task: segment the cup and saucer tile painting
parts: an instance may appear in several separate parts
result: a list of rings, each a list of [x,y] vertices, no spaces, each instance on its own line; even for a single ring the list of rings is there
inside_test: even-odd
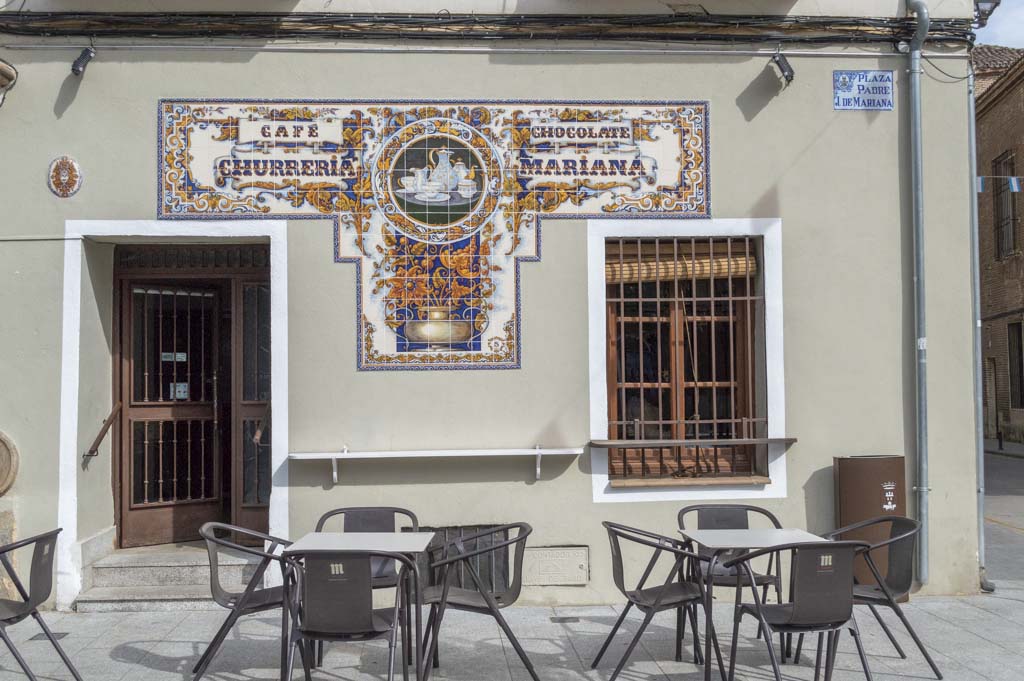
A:
[[[710,208],[707,104],[703,102],[600,103],[279,101],[275,102],[163,100],[160,105],[161,218],[299,217],[335,219],[335,260],[357,263],[358,367],[365,370],[518,368],[520,364],[519,263],[540,259],[540,218],[651,217],[708,217]]]

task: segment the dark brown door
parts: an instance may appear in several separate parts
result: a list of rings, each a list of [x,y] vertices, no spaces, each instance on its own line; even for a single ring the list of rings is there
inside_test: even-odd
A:
[[[234,298],[233,332],[239,342],[235,344],[232,399],[232,438],[234,442],[231,472],[232,482],[232,522],[237,525],[263,532],[267,532],[269,499],[271,491],[270,398],[271,377],[270,366],[270,285],[266,281],[235,281]]]
[[[222,518],[221,466],[224,459],[224,439],[220,434],[221,407],[219,400],[221,288],[173,285],[142,281],[126,283],[122,288],[121,313],[121,393],[124,406],[120,463],[121,545],[128,547],[197,539],[201,524]]]

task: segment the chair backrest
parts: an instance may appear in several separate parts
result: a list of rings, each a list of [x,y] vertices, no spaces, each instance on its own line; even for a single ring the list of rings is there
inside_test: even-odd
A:
[[[322,532],[331,518],[341,516],[343,532],[396,532],[398,516],[405,516],[411,525],[412,531],[419,531],[419,524],[416,515],[409,510],[396,507],[346,507],[331,510],[321,516],[316,525],[315,531]],[[390,561],[375,559],[371,563],[373,577],[379,579],[393,579],[396,574],[394,564]]]
[[[781,524],[774,514],[765,509],[756,506],[739,504],[699,504],[685,507],[678,512],[677,518],[679,529],[686,529],[685,518],[692,513],[696,514],[696,527],[690,529],[750,529],[750,514],[762,516],[768,520],[776,529],[781,528]]]
[[[818,542],[791,546],[793,553],[791,566],[792,574],[792,609],[789,624],[793,626],[817,626],[844,623],[850,619],[853,609],[854,557],[869,546],[864,542],[835,542]]]
[[[836,531],[844,538],[853,538],[868,542],[872,545],[868,554],[880,573],[885,586],[896,596],[907,593],[911,588],[913,581],[913,568],[916,539],[920,528],[920,523],[913,519],[901,516],[880,516]],[[869,583],[874,583],[873,575]]]
[[[611,552],[613,583],[628,600],[634,600],[630,593],[649,585],[645,583],[664,552],[668,552],[670,560],[674,563],[679,562],[681,570],[684,557],[699,559],[697,555],[680,549],[678,540],[636,528],[606,521],[602,523],[608,534]],[[623,542],[645,547],[652,550],[644,572],[635,586],[626,585],[625,577]]]
[[[409,510],[395,507],[347,507],[332,510],[322,515],[316,525],[315,531],[322,532],[329,519],[338,516],[342,516],[342,528],[344,532],[394,532],[397,528],[397,516],[405,516],[409,521],[413,531],[418,531],[419,527],[416,515]]]
[[[302,559],[302,564],[296,571],[297,591],[300,597],[298,628],[308,635],[330,637],[366,634],[376,631],[374,616],[372,563],[378,561],[400,564],[399,580],[403,580],[413,564],[407,557],[390,552],[340,551],[341,552],[313,553],[293,557]]]
[[[211,594],[215,602],[224,607],[232,608],[244,591],[226,589],[220,578],[220,566],[222,554],[251,558],[255,566],[249,581],[255,581],[252,592],[262,590],[262,577],[270,563],[275,562],[284,565],[283,557],[274,553],[276,549],[291,544],[285,540],[244,528],[223,523],[209,522],[200,527],[200,535],[206,542],[210,568],[210,578]],[[267,552],[255,546],[239,543],[232,537],[245,537],[269,545]]]
[[[431,570],[434,582],[438,584],[439,563],[448,565],[449,585],[476,590],[477,585],[471,573],[475,572],[481,583],[482,588],[492,593],[502,608],[515,603],[522,591],[522,566],[527,538],[532,532],[532,528],[528,523],[521,522],[491,527],[430,548],[433,555],[441,554],[441,560],[434,563]],[[511,551],[511,562],[507,559]]]
[[[48,599],[52,591],[53,579],[53,563],[56,550],[57,535],[63,530],[57,529],[0,547],[0,558],[11,579],[15,584],[24,602],[9,615],[9,619],[19,619],[29,614]],[[30,583],[27,592],[15,571],[9,553],[26,546],[33,546],[30,573]]]

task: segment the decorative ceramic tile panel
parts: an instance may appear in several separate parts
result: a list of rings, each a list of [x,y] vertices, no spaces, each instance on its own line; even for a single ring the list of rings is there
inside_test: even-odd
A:
[[[378,102],[328,101],[164,100],[159,105],[159,217],[168,219],[281,217],[335,219],[335,260],[358,265],[357,346],[359,369],[518,368],[520,364],[519,263],[541,258],[540,218],[635,217],[710,217],[708,106],[706,102]]]

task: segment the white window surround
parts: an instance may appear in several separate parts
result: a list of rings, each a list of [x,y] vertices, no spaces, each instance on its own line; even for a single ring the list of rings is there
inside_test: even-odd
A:
[[[785,407],[783,329],[782,219],[767,219],[718,219],[696,220],[670,219],[594,219],[587,222],[590,396],[590,436],[592,440],[608,439],[605,254],[605,240],[610,237],[729,237],[758,236],[763,238],[763,277],[764,281],[768,438],[787,438],[785,427]],[[607,449],[591,447],[591,471],[593,503],[784,498],[787,494],[786,461],[785,444],[768,445],[768,455],[770,483],[765,485],[724,485],[638,488],[610,488],[607,472]]]
[[[288,474],[288,355],[287,220],[197,220],[193,221],[143,220],[72,220],[65,222],[65,239],[63,281],[57,521],[63,532],[58,536],[56,599],[58,609],[68,609],[82,589],[81,543],[78,534],[78,509],[77,478],[81,454],[78,450],[79,350],[81,322],[81,295],[82,239],[137,238],[141,241],[189,238],[268,238],[270,243],[271,315],[271,398],[274,410],[274,427],[271,434],[271,450],[273,478],[269,512],[270,535],[287,536],[289,523]]]

